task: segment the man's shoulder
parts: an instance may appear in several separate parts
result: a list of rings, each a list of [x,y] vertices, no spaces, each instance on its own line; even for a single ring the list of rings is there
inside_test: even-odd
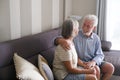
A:
[[[81,37],[82,35],[83,37],[83,33],[82,30],[80,30],[77,36]]]
[[[93,37],[96,38],[98,38],[99,40],[99,36],[95,33],[93,33]]]

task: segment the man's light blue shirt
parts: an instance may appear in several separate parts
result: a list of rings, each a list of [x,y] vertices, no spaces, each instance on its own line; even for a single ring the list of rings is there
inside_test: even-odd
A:
[[[94,33],[91,33],[93,34],[89,37],[85,36],[82,31],[83,30],[80,30],[77,37],[74,39],[74,41],[77,53],[78,53],[78,57],[82,60],[85,61],[89,61],[93,60],[98,64],[96,65],[100,65],[104,58],[104,55],[101,48],[101,42],[98,36]]]

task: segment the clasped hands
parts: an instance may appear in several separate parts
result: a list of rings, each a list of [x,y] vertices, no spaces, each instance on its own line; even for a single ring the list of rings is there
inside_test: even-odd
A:
[[[91,61],[87,62],[83,62],[83,67],[84,69],[88,69],[88,72],[94,74],[96,73],[95,66],[96,66],[96,62],[94,61]]]
[[[92,68],[96,65],[95,61],[91,61],[87,62],[83,62],[84,65],[82,66],[86,69]]]

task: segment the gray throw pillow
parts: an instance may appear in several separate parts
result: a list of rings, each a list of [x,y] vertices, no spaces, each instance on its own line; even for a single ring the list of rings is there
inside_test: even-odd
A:
[[[101,46],[103,51],[109,51],[112,45],[113,44],[109,41],[106,41],[102,40],[101,42]]]
[[[40,73],[41,73],[45,80],[54,80],[53,73],[48,64],[46,59],[42,56],[39,54],[38,57],[38,64]]]

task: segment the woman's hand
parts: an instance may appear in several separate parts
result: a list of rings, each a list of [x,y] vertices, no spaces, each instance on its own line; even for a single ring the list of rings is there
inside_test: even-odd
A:
[[[96,72],[95,68],[89,68],[88,70],[87,68],[87,73],[90,74],[95,74]]]
[[[88,62],[84,62],[85,65],[84,68],[89,69],[89,68],[93,68],[96,64],[96,62],[94,61],[90,61]]]

